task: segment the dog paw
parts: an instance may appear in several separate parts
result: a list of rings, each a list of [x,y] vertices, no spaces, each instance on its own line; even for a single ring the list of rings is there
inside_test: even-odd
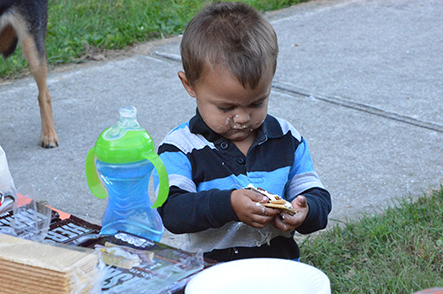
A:
[[[48,137],[42,136],[40,143],[41,147],[46,148],[54,148],[59,146],[58,139],[57,135],[56,135],[52,137]]]

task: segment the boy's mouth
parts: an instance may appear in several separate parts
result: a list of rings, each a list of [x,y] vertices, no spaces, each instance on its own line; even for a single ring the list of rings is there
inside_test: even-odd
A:
[[[254,129],[250,127],[247,127],[243,128],[232,128],[231,131],[232,133],[237,134],[243,134],[248,133],[248,134],[252,132],[253,132]]]
[[[248,126],[233,126],[232,129],[235,130],[244,130],[248,128]]]
[[[235,125],[231,128],[234,130],[239,130],[252,129],[250,126],[246,125]]]

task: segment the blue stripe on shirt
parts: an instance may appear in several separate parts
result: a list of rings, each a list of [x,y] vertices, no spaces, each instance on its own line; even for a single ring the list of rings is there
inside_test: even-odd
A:
[[[289,176],[289,180],[293,178],[296,175],[314,171],[313,167],[312,158],[311,158],[308,146],[303,137],[302,140],[298,147],[295,151],[294,156],[295,156],[293,165]]]

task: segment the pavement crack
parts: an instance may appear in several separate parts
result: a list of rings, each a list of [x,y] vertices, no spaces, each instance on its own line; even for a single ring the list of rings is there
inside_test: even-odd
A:
[[[309,98],[313,97],[318,100],[340,106],[360,111],[392,120],[423,128],[435,131],[443,134],[443,126],[439,124],[424,121],[415,119],[411,117],[388,111],[364,104],[334,96],[330,96],[322,94],[314,93],[308,93],[308,92],[285,83],[279,83],[274,81],[272,88],[283,92],[291,94],[295,94]]]
[[[155,54],[156,55],[163,58],[175,61],[181,62],[181,58],[180,55],[168,53],[156,51]]]

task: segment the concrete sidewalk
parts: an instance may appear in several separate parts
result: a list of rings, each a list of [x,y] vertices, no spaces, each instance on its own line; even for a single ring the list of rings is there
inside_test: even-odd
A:
[[[323,1],[309,2],[280,11],[267,14],[279,37],[280,52],[270,105],[270,113],[289,120],[308,141],[316,170],[333,197],[332,223],[357,217],[363,213],[379,212],[385,206],[395,204],[394,199],[420,196],[432,188],[438,188],[443,177],[443,5],[440,1],[384,0]],[[161,42],[147,53],[119,59],[87,64],[68,71],[54,71],[49,74],[48,82],[53,101],[55,124],[60,140],[60,148],[46,150],[38,146],[40,123],[36,86],[31,77],[0,86],[0,102],[3,110],[0,116],[1,135],[0,144],[5,151],[17,189],[29,183],[53,206],[95,223],[99,223],[106,205],[106,200],[99,200],[91,194],[86,183],[84,167],[86,155],[102,131],[117,122],[119,106],[134,105],[138,110],[138,119],[141,125],[149,131],[157,147],[169,130],[195,114],[195,102],[186,94],[176,74],[181,68],[178,49],[180,37]],[[181,241],[167,234],[163,242],[176,245]]]

